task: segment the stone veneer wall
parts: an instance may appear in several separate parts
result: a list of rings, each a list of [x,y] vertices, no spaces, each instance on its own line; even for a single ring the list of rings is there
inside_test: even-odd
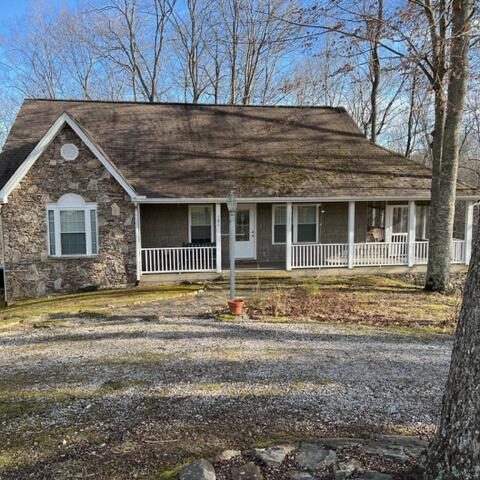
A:
[[[89,287],[115,287],[136,283],[135,223],[134,206],[129,196],[69,127],[65,127],[37,161],[11,194],[7,203],[0,208],[3,225],[3,239],[5,255],[7,302],[42,295],[58,291],[70,292]],[[97,202],[99,241],[98,255],[86,258],[56,258],[48,257],[46,203],[55,203],[65,193],[75,193],[81,195],[86,202]],[[79,149],[79,155],[75,161],[65,161],[60,154],[60,148],[65,143],[74,143]]]

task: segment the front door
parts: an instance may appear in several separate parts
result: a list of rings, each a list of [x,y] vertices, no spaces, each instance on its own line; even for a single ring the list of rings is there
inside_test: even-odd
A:
[[[238,259],[256,259],[256,244],[255,240],[256,234],[256,205],[238,204],[236,216],[236,232],[235,257]]]
[[[388,205],[386,212],[386,242],[401,243],[406,243],[408,240],[408,205]]]

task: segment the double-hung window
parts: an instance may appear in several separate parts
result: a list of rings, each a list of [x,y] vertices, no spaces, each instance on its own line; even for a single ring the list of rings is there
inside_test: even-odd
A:
[[[96,204],[85,202],[81,196],[74,194],[67,194],[62,196],[56,204],[47,204],[48,243],[49,255],[57,257],[70,256],[87,256],[96,255],[98,251],[97,211]]]
[[[190,243],[195,243],[199,244],[204,243],[209,243],[213,241],[213,209],[211,205],[191,205],[189,209],[190,228],[189,235],[189,239]]]
[[[316,243],[318,239],[318,209],[317,205],[295,205],[293,210],[294,230],[294,243]]]
[[[284,244],[286,241],[286,205],[273,205],[272,210],[272,234],[273,244]]]

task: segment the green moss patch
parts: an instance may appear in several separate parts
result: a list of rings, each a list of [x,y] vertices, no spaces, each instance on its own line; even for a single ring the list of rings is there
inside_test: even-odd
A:
[[[59,325],[72,314],[81,318],[94,319],[101,319],[110,315],[118,308],[149,303],[196,293],[202,289],[202,285],[196,284],[165,285],[146,287],[139,287],[104,290],[66,295],[57,295],[33,300],[21,301],[0,311],[0,326],[9,325],[15,323],[28,323],[39,328]]]

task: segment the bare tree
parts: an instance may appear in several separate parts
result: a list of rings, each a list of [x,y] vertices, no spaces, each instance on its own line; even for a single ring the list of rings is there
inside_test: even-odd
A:
[[[92,46],[96,51],[98,55],[111,62],[119,68],[128,72],[130,76],[132,92],[135,99],[139,95],[151,102],[159,100],[159,83],[166,33],[176,0],[109,0],[106,5],[92,10],[96,17],[96,29]]]

